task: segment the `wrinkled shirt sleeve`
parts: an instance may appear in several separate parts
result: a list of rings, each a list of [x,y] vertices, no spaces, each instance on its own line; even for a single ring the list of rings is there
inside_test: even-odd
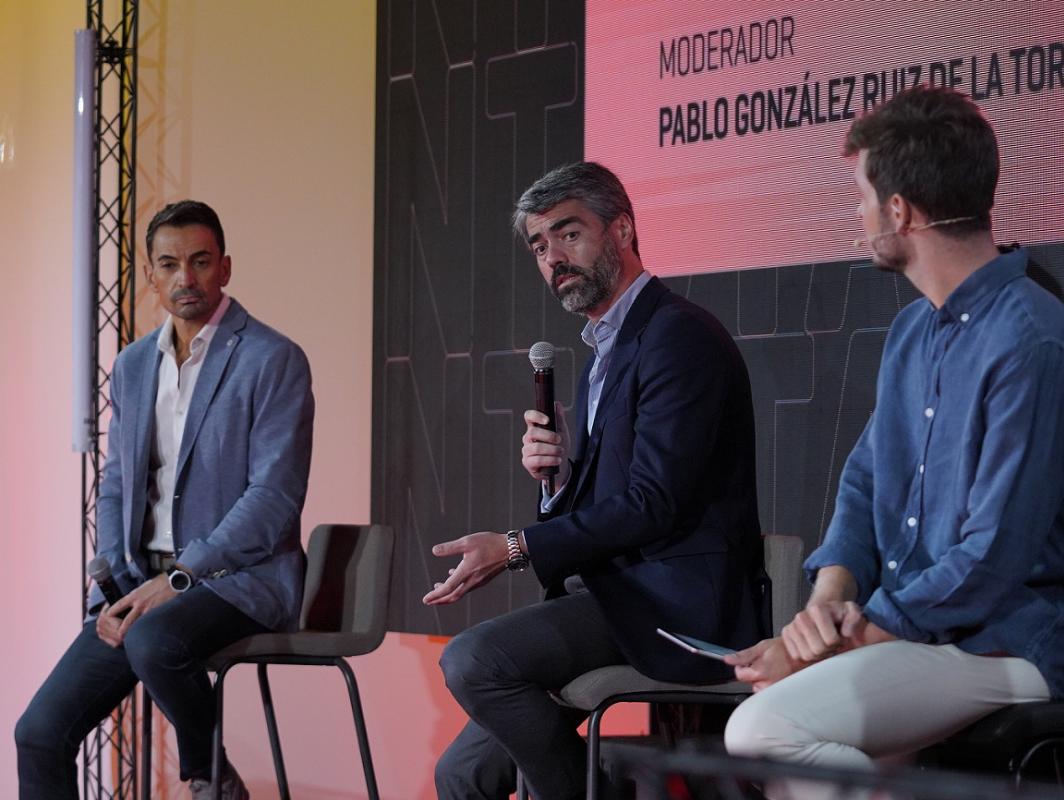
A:
[[[866,603],[877,583],[880,561],[876,544],[873,512],[874,412],[845,464],[840,480],[834,515],[822,545],[806,561],[804,566],[809,582],[815,582],[818,569],[829,566],[843,566],[854,576],[858,589],[857,603]]]

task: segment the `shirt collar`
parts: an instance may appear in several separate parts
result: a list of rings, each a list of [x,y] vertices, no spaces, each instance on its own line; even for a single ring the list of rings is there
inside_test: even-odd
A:
[[[194,337],[190,345],[190,354],[193,355],[206,348],[209,344],[231,303],[231,298],[223,293],[221,301],[209,320]],[[173,315],[168,315],[161,328],[157,344],[160,351],[176,358],[176,352],[173,340]]]
[[[644,270],[597,322],[588,321],[581,334],[582,340],[597,353],[597,345],[602,342],[605,338],[613,336],[619,331],[627,314],[641,290],[649,282],[651,275]]]
[[[986,297],[998,291],[1011,281],[1025,275],[1028,258],[1026,250],[1022,248],[1017,248],[1000,255],[979,268],[961,283],[948,297],[940,310],[941,316],[958,319],[967,314]]]

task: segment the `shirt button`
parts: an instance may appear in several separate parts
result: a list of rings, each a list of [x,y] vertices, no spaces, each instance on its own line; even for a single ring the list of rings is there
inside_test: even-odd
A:
[[[912,528],[916,526],[917,524],[917,519],[914,517],[909,517],[906,522],[907,522],[908,527]]]
[[[918,470],[919,474],[923,474],[925,470],[925,468],[924,464],[920,464],[918,468]]]
[[[896,561],[894,560],[890,560],[887,565],[888,567],[891,571],[896,570],[897,566],[898,566]]]
[[[934,415],[934,408],[929,407],[924,410],[924,415],[927,419],[931,419]]]
[[[965,312],[960,315],[960,321],[963,322],[968,322],[970,318],[970,314],[966,312]]]

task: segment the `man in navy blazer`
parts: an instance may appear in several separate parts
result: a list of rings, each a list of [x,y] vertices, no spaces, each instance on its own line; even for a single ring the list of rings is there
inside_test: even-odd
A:
[[[543,428],[547,416],[528,410],[521,462],[532,477],[545,483],[538,522],[509,533],[481,531],[432,548],[436,556],[462,556],[458,565],[424,597],[427,604],[451,603],[504,570],[532,567],[548,593],[546,601],[471,627],[450,642],[440,662],[449,688],[472,719],[436,765],[436,786],[440,798],[504,798],[514,790],[514,762],[525,775],[535,796],[563,800],[583,796],[586,750],[575,729],[581,718],[557,705],[549,694],[584,672],[612,664],[631,664],[648,676],[667,681],[706,683],[728,679],[724,665],[686,653],[655,636],[658,626],[735,648],[754,642],[764,628],[758,594],[764,586],[763,559],[756,505],[753,414],[747,369],[730,335],[711,314],[673,293],[642,269],[631,202],[616,175],[596,163],[563,165],[540,179],[518,201],[513,227],[533,252],[542,275],[565,309],[589,318],[582,337],[594,353],[581,378],[572,438],[559,405],[557,434]],[[555,495],[548,496],[546,468],[558,467]]]
[[[232,269],[218,215],[203,203],[182,200],[161,210],[148,226],[145,278],[170,316],[163,326],[124,349],[115,361],[111,379],[112,414],[108,434],[108,452],[97,499],[97,555],[106,559],[124,598],[110,606],[95,585],[89,599],[90,615],[79,635],[32,700],[16,728],[21,798],[78,798],[75,759],[80,742],[141,680],[175,728],[182,778],[190,781],[193,798],[209,797],[214,699],[203,661],[228,644],[252,634],[295,627],[301,604],[305,558],[301,547],[300,518],[308,481],[314,408],[308,362],[298,345],[256,320],[223,291]],[[247,798],[247,791],[232,767],[225,765],[222,797]]]

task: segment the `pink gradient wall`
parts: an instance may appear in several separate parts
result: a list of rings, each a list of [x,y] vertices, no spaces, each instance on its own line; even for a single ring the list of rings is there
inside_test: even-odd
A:
[[[320,521],[368,521],[370,482],[375,1],[319,0],[312,4],[266,4],[251,0],[143,0],[141,8],[138,210],[140,230],[163,203],[190,195],[213,204],[222,217],[234,266],[230,291],[256,315],[302,344],[312,364],[318,406],[310,491],[304,516],[305,532]],[[73,30],[84,24],[84,3],[77,0],[0,0],[0,244],[0,266],[7,302],[0,316],[0,563],[7,568],[0,589],[4,638],[9,651],[0,706],[0,797],[16,796],[15,761],[10,731],[30,696],[79,627],[80,459],[70,451],[70,217]],[[396,800],[432,797],[432,765],[465,720],[444,687],[436,663],[444,643],[421,636],[389,634],[379,652],[353,661],[362,691],[382,797]],[[275,670],[274,693],[293,793],[299,798],[363,798],[365,794],[341,678],[326,671],[288,668]],[[229,679],[227,747],[258,799],[277,797],[258,697],[249,667]],[[176,778],[172,740],[157,759],[156,797],[186,797]],[[160,320],[153,298],[138,290],[137,329],[143,335]],[[632,710],[614,715],[615,729],[641,729],[646,713]]]
[[[78,628],[80,605],[80,462],[70,451],[70,227],[73,30],[83,17],[76,3],[26,3],[1,0],[0,15],[0,268],[6,301],[0,317],[0,535],[2,638],[4,648],[3,691],[0,695],[0,797],[16,797],[13,726],[26,701]]]

